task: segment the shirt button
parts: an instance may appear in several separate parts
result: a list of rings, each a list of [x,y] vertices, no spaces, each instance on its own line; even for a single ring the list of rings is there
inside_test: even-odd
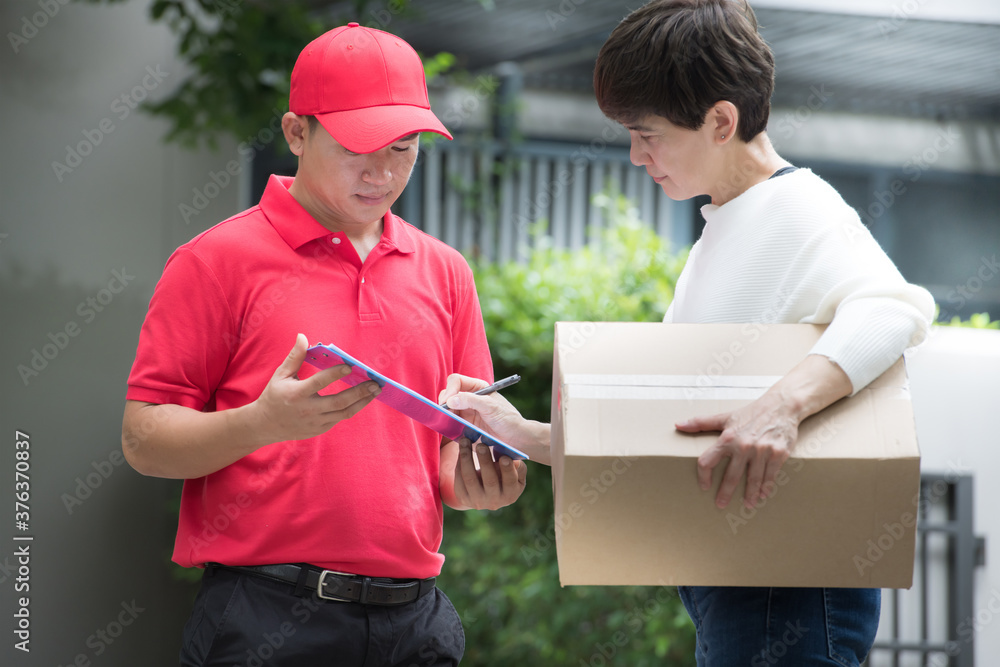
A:
[[[333,244],[339,244],[341,243],[341,239],[338,237],[334,237],[330,239]]]
[[[363,284],[365,283],[365,279],[363,276],[361,279],[361,283]]]

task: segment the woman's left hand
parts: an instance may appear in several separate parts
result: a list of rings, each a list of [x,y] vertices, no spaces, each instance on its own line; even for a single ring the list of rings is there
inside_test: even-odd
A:
[[[744,496],[744,506],[754,508],[761,499],[773,494],[776,489],[776,475],[789,456],[798,436],[799,426],[803,420],[852,392],[852,382],[836,363],[821,355],[809,355],[759,398],[740,409],[707,417],[696,417],[674,425],[677,430],[690,433],[720,431],[719,439],[699,457],[697,468],[699,484],[703,490],[711,489],[713,469],[725,459],[729,459],[716,499],[717,507],[726,508],[745,473],[747,480]]]
[[[717,507],[727,507],[744,474],[747,479],[744,501],[746,508],[754,508],[761,498],[766,498],[775,488],[776,475],[789,456],[798,434],[799,420],[779,398],[766,394],[761,398],[738,410],[705,417],[696,417],[675,425],[678,430],[690,433],[710,431],[722,431],[717,441],[699,457],[697,470],[700,488],[705,491],[711,489],[713,469],[725,460],[729,459],[716,499]]]

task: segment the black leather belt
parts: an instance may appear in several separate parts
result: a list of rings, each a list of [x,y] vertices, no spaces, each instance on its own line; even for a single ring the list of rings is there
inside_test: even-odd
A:
[[[210,566],[239,572],[289,584],[315,592],[318,597],[326,600],[388,606],[405,604],[420,598],[435,587],[435,578],[419,580],[401,580],[371,577],[320,569],[315,567],[286,564],[251,566],[229,566],[211,563]]]

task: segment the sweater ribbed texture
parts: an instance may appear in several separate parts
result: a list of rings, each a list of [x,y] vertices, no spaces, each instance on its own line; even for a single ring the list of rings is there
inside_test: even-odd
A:
[[[856,393],[890,367],[907,348],[924,340],[934,313],[933,297],[923,288],[907,283],[853,211],[832,187],[806,168],[757,184],[723,206],[707,205],[700,210],[708,223],[700,239],[695,243],[677,284],[674,298],[664,318],[664,322],[711,323],[830,323],[811,353],[828,357],[846,372]]]

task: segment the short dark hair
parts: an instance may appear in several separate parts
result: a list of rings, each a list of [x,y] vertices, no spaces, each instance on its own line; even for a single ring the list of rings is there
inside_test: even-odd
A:
[[[595,65],[594,84],[598,105],[608,117],[627,125],[651,114],[661,116],[678,126],[693,130],[701,128],[710,108],[719,101],[730,101],[739,111],[738,137],[746,143],[766,129],[774,83],[774,59],[770,48],[758,33],[756,16],[745,0],[653,0],[630,14],[614,29],[600,51]]]

